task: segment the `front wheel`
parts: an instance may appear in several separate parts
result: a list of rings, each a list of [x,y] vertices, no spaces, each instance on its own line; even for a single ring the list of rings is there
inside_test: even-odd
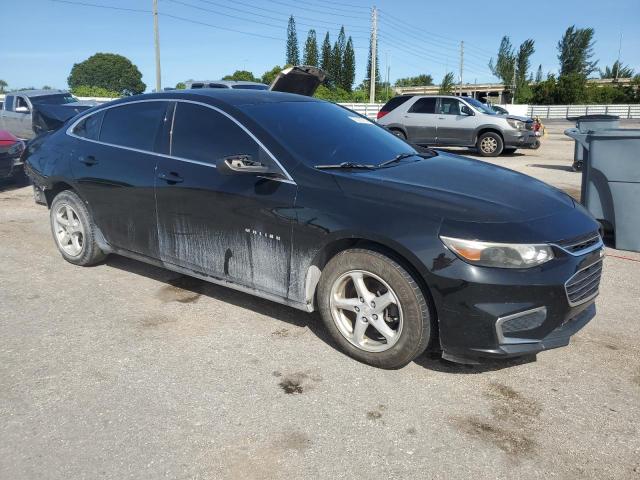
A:
[[[57,194],[52,203],[50,213],[51,229],[59,251],[65,260],[75,265],[86,266],[92,265],[104,259],[106,255],[102,252],[97,243],[95,237],[96,228],[84,202],[73,191],[67,190]]]
[[[356,359],[376,367],[391,369],[402,367],[424,352],[428,344],[431,333],[431,319],[426,297],[410,273],[394,260],[378,252],[360,249],[353,249],[338,253],[325,267],[319,284],[318,299],[321,315],[328,331],[344,352]]]
[[[407,138],[407,137],[404,132],[398,129],[390,129],[391,133],[401,139],[406,140]]]
[[[503,141],[500,135],[494,132],[487,132],[479,135],[476,145],[478,150],[481,156],[492,157],[498,156],[502,153],[503,149]]]

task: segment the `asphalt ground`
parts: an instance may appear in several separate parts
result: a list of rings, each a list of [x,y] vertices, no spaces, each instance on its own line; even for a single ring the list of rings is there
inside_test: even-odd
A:
[[[0,194],[0,479],[283,479],[316,478],[418,479],[549,478],[640,479],[640,254],[607,249],[597,317],[564,348],[545,352],[532,359],[472,367],[454,365],[425,355],[399,371],[383,371],[356,362],[335,349],[316,316],[116,256],[93,268],[80,268],[64,262],[53,243],[46,208],[33,204],[30,190],[3,183]],[[491,161],[530,174],[575,194],[580,175],[569,171],[574,145],[559,132],[568,125],[551,125],[540,150],[520,152]]]

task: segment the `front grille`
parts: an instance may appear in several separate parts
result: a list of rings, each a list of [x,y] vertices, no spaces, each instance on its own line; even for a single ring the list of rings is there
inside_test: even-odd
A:
[[[584,251],[600,243],[601,243],[601,238],[598,232],[594,232],[577,237],[567,240],[563,240],[555,243],[560,247],[566,251],[574,255],[580,255]]]
[[[543,308],[524,313],[505,320],[501,323],[503,334],[532,330],[542,325],[546,318],[546,308]]]
[[[583,303],[593,298],[598,294],[603,264],[601,260],[588,267],[579,271],[570,278],[565,284],[565,289],[570,306],[575,306]]]

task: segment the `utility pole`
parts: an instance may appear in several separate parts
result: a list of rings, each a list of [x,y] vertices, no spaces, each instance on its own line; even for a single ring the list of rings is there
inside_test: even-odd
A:
[[[155,53],[156,75],[156,92],[161,92],[161,77],[160,54],[159,34],[158,17],[158,0],[153,0],[154,33]]]
[[[390,84],[389,86],[390,78],[390,71],[389,58],[389,54],[387,50],[386,55],[386,76],[385,97],[385,102],[388,101]]]
[[[461,98],[462,94],[463,72],[464,60],[464,41],[461,41],[460,48],[460,72],[459,95]]]
[[[372,30],[371,33],[371,61],[370,84],[370,103],[375,103],[376,70],[377,44],[377,9],[375,6],[372,8],[371,25]]]
[[[620,35],[619,46],[618,52],[617,63],[616,62],[617,67],[614,74],[614,82],[617,82],[620,68],[621,47],[622,45],[623,34],[621,31]]]

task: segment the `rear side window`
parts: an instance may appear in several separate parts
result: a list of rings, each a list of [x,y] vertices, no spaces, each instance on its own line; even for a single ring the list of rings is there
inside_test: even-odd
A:
[[[3,108],[7,111],[13,111],[14,105],[14,98],[16,97],[9,95],[8,94],[5,98],[5,108]]]
[[[104,115],[104,110],[86,117],[77,124],[73,131],[74,134],[80,137],[92,140],[98,140],[101,126]]]
[[[436,97],[427,97],[418,99],[409,109],[409,113],[435,114],[436,104]]]
[[[100,141],[115,145],[129,147],[152,152],[158,130],[165,115],[167,102],[145,102],[126,104],[108,109],[105,112],[99,137]]]
[[[406,102],[412,98],[411,96],[398,96],[391,99],[382,107],[381,111],[383,112],[387,112],[387,113],[393,110]]]
[[[215,164],[218,159],[233,155],[250,155],[256,162],[259,157],[260,147],[249,135],[234,122],[222,114],[210,108],[195,104],[182,102],[178,102],[176,106],[172,135],[171,155],[182,158]]]

